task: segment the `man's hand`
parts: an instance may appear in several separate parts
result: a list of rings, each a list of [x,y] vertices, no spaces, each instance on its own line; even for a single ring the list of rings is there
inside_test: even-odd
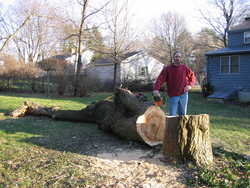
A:
[[[162,99],[159,91],[158,90],[154,90],[153,92],[153,96],[154,104],[157,106],[161,106],[163,104],[163,100]]]
[[[189,85],[187,85],[186,87],[185,85],[184,92],[188,92],[192,87]]]
[[[153,96],[160,97],[161,97],[160,92],[158,90],[154,90],[153,92]]]

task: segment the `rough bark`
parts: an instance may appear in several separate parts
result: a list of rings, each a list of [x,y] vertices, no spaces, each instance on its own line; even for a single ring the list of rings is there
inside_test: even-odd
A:
[[[89,105],[85,108],[80,110],[61,110],[57,108],[53,107],[48,108],[31,102],[26,102],[19,108],[10,114],[14,117],[22,117],[26,115],[36,115],[47,116],[57,120],[87,122],[92,123],[96,123],[100,129],[109,132],[113,133],[118,136],[128,140],[133,140],[138,141],[145,142],[150,145],[155,145],[161,143],[163,139],[162,137],[159,143],[159,127],[165,126],[165,120],[163,123],[162,119],[166,120],[165,119],[165,115],[163,111],[161,111],[159,107],[152,107],[152,103],[145,103],[139,100],[133,93],[128,90],[124,89],[116,89],[114,96],[97,102]],[[138,117],[143,115],[147,118],[147,122],[143,122],[143,128],[138,134],[137,121]],[[146,142],[144,138],[140,135],[144,134],[142,130],[146,131],[151,130],[151,136],[147,139],[154,138],[150,142]],[[156,121],[152,122],[150,119],[154,118],[153,112],[157,117],[161,116],[161,121],[157,122]],[[151,110],[146,111],[149,107],[149,105]],[[161,125],[154,125],[157,124],[161,123]],[[157,133],[157,136],[153,135]],[[161,129],[161,130],[163,134],[163,130]]]
[[[45,116],[52,117],[53,112],[57,111],[60,108],[56,107],[46,107],[35,103],[30,101],[25,101],[22,106],[10,113],[10,116],[17,118],[18,117],[22,117],[28,115],[32,115]]]
[[[89,105],[81,110],[61,110],[56,107],[46,107],[30,102],[26,102],[19,108],[10,114],[14,117],[22,117],[26,115],[34,115],[47,116],[57,120],[86,122],[98,124],[99,129],[110,132],[124,139],[138,141],[145,143],[151,146],[163,143],[163,153],[165,156],[184,161],[194,161],[199,166],[203,166],[211,164],[213,160],[211,144],[209,134],[209,117],[207,114],[178,116],[166,116],[160,107],[154,106],[149,103],[145,103],[139,100],[133,93],[128,90],[122,89],[117,89],[113,96]]]
[[[165,136],[163,144],[163,153],[165,156],[184,161],[192,161],[199,166],[203,166],[210,165],[213,161],[212,149],[211,145],[209,129],[209,116],[206,114],[199,115],[188,115],[176,117],[167,117],[166,123]]]

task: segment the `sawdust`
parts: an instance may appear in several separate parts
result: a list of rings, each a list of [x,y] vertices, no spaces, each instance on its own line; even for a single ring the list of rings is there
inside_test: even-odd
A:
[[[111,153],[107,152],[103,153],[99,153],[95,158],[92,163],[93,167],[97,171],[103,176],[108,177],[107,182],[103,182],[103,183],[100,187],[104,188],[108,187],[121,188],[133,188],[137,187],[146,188],[151,188],[180,187],[187,187],[185,184],[185,178],[188,172],[183,168],[177,167],[170,164],[164,162],[164,158],[161,152],[156,152],[141,150],[135,150],[125,151],[119,150]]]

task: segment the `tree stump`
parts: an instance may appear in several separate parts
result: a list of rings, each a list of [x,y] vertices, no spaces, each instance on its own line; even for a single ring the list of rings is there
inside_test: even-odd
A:
[[[196,165],[201,166],[205,166],[210,165],[213,161],[212,147],[211,145],[209,129],[209,115],[205,114],[197,115],[173,116],[166,116],[166,124],[165,135],[163,145],[163,154],[168,157],[178,160],[187,161],[193,161]]]

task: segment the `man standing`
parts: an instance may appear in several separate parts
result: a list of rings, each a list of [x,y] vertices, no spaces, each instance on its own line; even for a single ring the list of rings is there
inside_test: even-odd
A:
[[[161,86],[165,81],[167,85],[167,93],[169,97],[169,115],[173,116],[180,115],[185,115],[187,111],[188,97],[188,92],[196,82],[196,79],[194,74],[190,68],[183,64],[181,64],[181,53],[177,50],[173,55],[173,63],[170,65],[164,67],[157,79],[154,85],[153,91],[153,95],[156,96],[160,96],[160,95],[159,91]]]

